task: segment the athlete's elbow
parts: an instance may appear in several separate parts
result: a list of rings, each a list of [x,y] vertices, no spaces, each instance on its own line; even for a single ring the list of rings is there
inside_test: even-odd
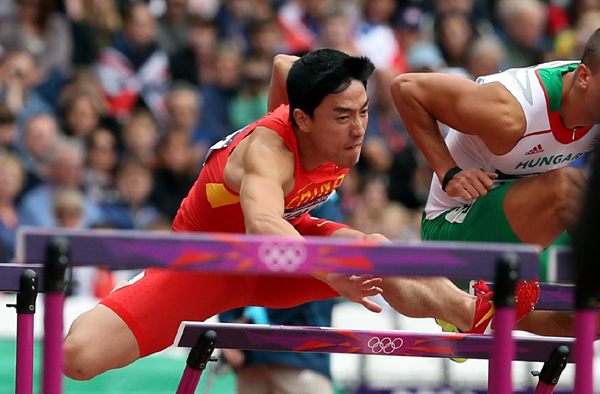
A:
[[[259,235],[263,235],[272,234],[276,233],[277,225],[279,221],[283,220],[280,216],[272,214],[266,213],[259,214],[253,215],[245,218],[245,222],[246,234]]]
[[[415,102],[417,90],[416,89],[417,82],[416,78],[416,74],[404,73],[406,74],[401,74],[394,79],[390,87],[392,97],[399,111],[403,107],[411,106],[409,105]]]
[[[412,80],[408,74],[401,74],[395,77],[390,86],[391,93],[394,99],[398,98],[402,96],[406,90],[407,86],[410,86],[410,83]]]

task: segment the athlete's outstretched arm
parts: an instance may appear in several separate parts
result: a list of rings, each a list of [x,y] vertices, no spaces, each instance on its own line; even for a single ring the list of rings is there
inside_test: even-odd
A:
[[[281,105],[289,103],[288,98],[286,84],[288,74],[290,69],[295,61],[300,58],[296,56],[277,54],[273,61],[273,66],[271,80],[269,88],[268,101],[268,110],[269,112],[275,109]]]
[[[239,181],[240,202],[244,215],[246,230],[248,234],[270,235],[280,235],[298,237],[302,237],[298,231],[284,218],[285,194],[293,187],[294,173],[294,156],[287,148],[282,139],[272,130],[259,126],[237,149],[242,148],[239,152],[234,152],[230,158],[233,162],[241,156],[241,166],[232,166],[226,169],[226,179],[230,178],[228,184],[235,189]],[[318,279],[322,280],[347,299],[364,305],[367,309],[377,312],[382,311],[380,307],[366,297],[381,293],[381,289],[377,287],[381,279],[368,276],[355,276],[332,274],[313,275]]]
[[[524,114],[518,102],[501,83],[478,84],[465,78],[451,75],[434,73],[423,74],[410,73],[397,76],[391,86],[392,95],[396,106],[412,139],[424,155],[441,182],[447,172],[456,165],[447,148],[438,127],[438,121],[463,133],[479,136],[494,154],[504,154],[511,150],[525,131],[526,123]],[[467,201],[487,193],[495,176],[480,169],[464,169],[446,186],[446,192],[452,196],[461,196]]]
[[[257,127],[236,149],[231,156],[227,165],[225,174],[227,182],[234,189],[239,188],[240,202],[244,217],[247,234],[270,235],[279,235],[299,237],[300,235],[292,225],[283,218],[286,189],[292,185],[294,173],[294,157],[280,137],[272,130],[262,127]],[[240,167],[236,170],[232,165],[232,160],[241,159]]]

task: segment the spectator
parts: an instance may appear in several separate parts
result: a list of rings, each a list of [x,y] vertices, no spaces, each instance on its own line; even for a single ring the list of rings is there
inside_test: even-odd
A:
[[[188,0],[165,0],[166,6],[165,14],[158,20],[158,27],[156,39],[160,48],[170,56],[182,49],[186,45],[188,25],[187,21],[188,11]]]
[[[369,120],[361,154],[361,165],[367,167],[367,172],[378,173],[376,174],[385,175],[390,171],[394,159],[394,155],[400,153],[406,148],[409,138],[401,119],[394,107],[389,89],[385,89],[391,82],[395,73],[380,71],[375,75],[376,81],[376,93],[369,112]]]
[[[115,0],[64,0],[67,15],[69,19],[73,41],[73,65],[78,66],[91,66],[96,59],[101,49],[108,46],[112,42],[115,35],[121,28],[121,17]]]
[[[123,140],[124,148],[123,157],[126,159],[131,159],[139,161],[149,168],[155,168],[156,164],[156,154],[155,150],[157,146],[159,137],[156,121],[150,113],[143,110],[139,110],[131,116],[128,122],[124,125],[123,132]]]
[[[393,16],[395,6],[391,0],[377,0],[373,2],[366,2],[364,18],[356,28],[355,45],[359,53],[370,58],[373,62],[379,71],[384,70],[393,70],[397,73],[407,72],[408,69],[404,55],[394,31],[390,25],[390,21]]]
[[[401,240],[408,239],[414,239],[417,232],[413,229],[409,227],[413,224],[412,213],[398,203],[390,202],[387,196],[385,181],[379,177],[369,177],[365,179],[365,183],[361,192],[359,205],[349,220],[350,225],[360,231],[374,231],[382,234],[391,239]]]
[[[34,89],[42,82],[43,75],[31,53],[23,51],[17,51],[7,53],[1,69],[0,81],[2,85],[0,88],[0,98],[16,116],[17,122],[17,127],[19,135],[23,135],[26,123],[30,116],[40,113],[53,113],[54,109],[50,103],[38,92]]]
[[[286,53],[287,49],[286,49],[282,40],[282,33],[275,18],[271,17],[266,19],[258,19],[251,22],[249,26],[249,37],[250,47],[249,56],[260,58],[271,63],[276,54],[281,53]]]
[[[16,119],[13,113],[6,104],[0,104],[0,151],[17,152],[17,138]]]
[[[243,351],[236,349],[222,349],[224,357],[237,374],[237,394],[271,394],[275,393],[284,394],[333,394],[334,390],[330,370],[330,355],[325,353],[281,352]],[[306,303],[292,308],[276,309],[268,309],[255,307],[234,309],[219,315],[220,321],[225,322],[326,327],[331,325],[331,315],[334,303],[334,299],[328,299]]]
[[[364,16],[366,21],[372,24],[390,26],[394,16],[396,12],[397,3],[393,0],[372,0],[364,3]]]
[[[69,76],[72,68],[72,44],[73,40],[67,20],[60,14],[56,12],[54,0],[18,0],[17,5],[17,12],[14,18],[3,21],[0,27],[0,43],[7,51],[26,51],[34,55],[43,73],[58,72],[65,76]]]
[[[256,18],[256,11],[257,9],[255,0],[223,0],[216,17],[219,27],[220,37],[226,40],[234,43],[244,52],[248,51],[250,47],[248,33],[249,24]]]
[[[196,15],[190,17],[188,24],[188,31],[186,45],[173,55],[170,59],[173,80],[183,80],[198,86],[204,85],[214,80],[215,68],[214,64],[217,48],[217,39],[219,34],[219,30],[215,21],[211,19],[206,19]]]
[[[468,72],[471,78],[475,80],[479,77],[496,73],[504,69],[505,59],[505,52],[504,47],[499,40],[492,36],[488,36],[477,39],[473,42],[467,53],[466,63]]]
[[[600,11],[600,3],[596,0],[573,0],[568,3],[567,9],[570,17],[570,22],[571,26],[575,25],[581,18],[585,13],[592,11]]]
[[[87,164],[84,172],[83,185],[83,189],[88,196],[97,203],[100,204],[114,199],[114,174],[118,161],[118,151],[116,138],[110,130],[103,128],[99,128],[91,132],[87,140]]]
[[[21,222],[16,205],[17,198],[20,193],[25,181],[25,172],[18,156],[13,153],[4,152],[0,151],[0,262],[3,263],[13,261],[16,238],[16,231]]]
[[[93,68],[85,67],[80,67],[74,72],[72,77],[69,80],[62,88],[59,100],[58,101],[59,107],[61,107],[74,96],[81,94],[90,95],[93,100],[100,106],[102,113],[108,116],[109,104],[107,97],[95,73]]]
[[[425,21],[425,24],[430,24],[433,30],[433,22],[439,15],[456,14],[464,15],[470,20],[478,35],[484,36],[485,35],[494,34],[494,27],[490,20],[494,15],[491,11],[496,2],[497,1],[491,2],[471,0],[434,0],[434,8],[431,16],[433,17],[429,22]]]
[[[203,87],[201,91],[204,102],[211,104],[203,106],[202,115],[202,124],[210,135],[210,141],[215,142],[236,130],[231,124],[231,120],[229,110],[231,101],[238,95],[242,68],[242,55],[237,47],[230,43],[225,43],[218,50],[215,64],[216,72],[214,82]]]
[[[451,14],[441,14],[436,18],[434,26],[435,41],[442,53],[446,64],[450,67],[460,69],[459,75],[466,75],[466,62],[467,52],[472,42],[476,39],[477,35],[476,31],[471,22],[465,14],[453,13]]]
[[[267,108],[269,85],[271,74],[271,63],[259,58],[247,58],[243,66],[239,95],[232,99],[230,103],[230,123],[234,129],[239,129],[263,117],[267,112]]]
[[[192,85],[183,81],[176,81],[171,86],[166,100],[169,119],[166,129],[175,130],[180,130],[184,132],[191,138],[198,127],[200,122],[201,98],[198,90]]]
[[[166,119],[165,95],[170,81],[169,59],[166,53],[159,49],[156,43],[156,21],[147,3],[140,2],[127,5],[123,20],[123,33],[116,36],[112,46],[102,51],[96,66],[96,72],[101,85],[109,101],[111,115],[124,122],[140,105],[149,108],[157,119],[162,122]]]
[[[446,65],[441,52],[435,44],[425,41],[415,43],[407,53],[407,61],[411,72],[433,72],[440,71],[447,66]]]
[[[283,34],[283,41],[286,48],[292,53],[301,53],[308,52],[315,49],[318,42],[319,32],[318,28],[320,19],[333,11],[333,0],[293,0],[285,3],[279,10],[277,14],[277,18]]]
[[[188,137],[188,141],[192,143],[193,147],[195,160],[199,163],[203,158],[212,142],[210,135],[201,123],[202,99],[198,90],[194,86],[183,81],[176,81],[171,87],[167,99],[167,107],[169,114],[169,122],[167,125],[167,132],[174,131],[179,131],[185,133]]]
[[[67,135],[74,136],[84,140],[90,135],[92,131],[99,127],[103,114],[103,110],[101,104],[91,92],[81,91],[73,93],[70,97],[66,97],[61,106],[61,111],[63,119],[64,130]]]
[[[76,229],[84,227],[83,219],[85,200],[83,193],[80,190],[71,188],[66,188],[58,191],[54,202],[54,212],[59,228]],[[70,276],[69,281],[72,287],[67,294],[88,297],[99,297],[98,292],[101,288],[106,294],[106,285],[101,282],[108,282],[114,289],[114,280],[110,271],[96,267],[90,266],[88,267],[75,267],[69,272]]]
[[[66,188],[57,191],[54,201],[54,207],[53,211],[56,218],[57,226],[63,228],[83,228],[84,199],[83,194],[78,189]]]
[[[151,196],[151,200],[162,213],[166,217],[171,221],[174,219],[181,202],[188,194],[197,177],[200,167],[198,162],[195,158],[193,150],[189,143],[189,138],[184,132],[172,131],[166,134],[159,147],[159,165],[157,169],[154,173],[154,188]]]
[[[38,114],[31,117],[27,123],[24,138],[24,145],[23,160],[27,173],[27,180],[24,191],[27,191],[49,177],[50,169],[50,162],[60,135],[57,119],[51,114]]]
[[[424,19],[423,11],[419,8],[415,6],[410,6],[400,10],[396,22],[395,31],[400,47],[405,55],[412,47],[414,45],[423,39],[421,31],[421,27]]]
[[[319,25],[320,29],[320,38],[318,46],[324,48],[335,49],[353,56],[359,55],[354,42],[354,35],[352,23],[349,16],[342,13],[333,13],[322,18]]]
[[[183,80],[198,86],[201,86],[213,81],[215,73],[215,60],[217,47],[218,27],[215,21],[210,19],[206,19],[199,16],[191,16],[188,24],[187,41],[187,45],[170,57],[170,64],[173,80]]]
[[[22,224],[43,227],[56,227],[58,223],[54,214],[53,205],[58,191],[62,188],[79,188],[82,184],[84,159],[84,148],[80,142],[69,137],[62,137],[57,143],[52,155],[50,166],[49,178],[26,193],[19,204],[19,209],[22,219]],[[82,226],[89,227],[99,222],[101,213],[97,204],[87,196],[84,196],[84,206]]]
[[[539,0],[501,0],[498,5],[498,11],[502,24],[505,29],[507,53],[508,67],[525,67],[546,61],[545,54],[545,38],[544,34],[546,25],[546,6]]]
[[[554,47],[556,54],[559,59],[567,60],[580,58],[583,52],[584,47],[588,37],[600,26],[600,9],[598,10],[594,10],[583,13],[577,20],[573,27],[562,31],[555,39]]]
[[[161,218],[160,212],[149,200],[153,186],[153,180],[151,171],[141,163],[134,160],[127,160],[121,164],[118,168],[115,181],[116,185],[117,197],[115,201],[103,204],[103,216],[105,223],[119,229],[131,229],[146,230],[155,222]]]
[[[370,118],[361,156],[362,170],[368,176],[375,174],[381,178],[387,187],[388,198],[393,201],[398,202],[411,209],[417,210],[421,208],[425,202],[420,195],[417,188],[420,183],[416,183],[418,166],[417,157],[418,153],[413,144],[395,107],[389,89],[383,89],[389,86],[395,75],[390,72],[379,72],[375,75],[377,85],[376,94],[370,113]]]

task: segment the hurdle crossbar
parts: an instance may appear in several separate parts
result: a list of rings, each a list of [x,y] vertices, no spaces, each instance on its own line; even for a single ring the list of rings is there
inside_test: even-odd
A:
[[[217,348],[269,351],[362,354],[373,355],[415,356],[426,357],[484,359],[490,359],[493,336],[476,334],[436,333],[429,333],[402,331],[373,331],[330,328],[245,324],[189,322],[181,322],[174,344],[179,347],[194,347],[203,333],[209,330],[215,331],[217,335]],[[548,337],[516,337],[515,341],[516,351],[515,360],[547,362],[556,347],[562,345],[572,348],[575,339]]]
[[[44,268],[42,264],[30,264],[9,263],[5,264],[0,264],[0,291],[13,292],[18,292],[20,289],[20,280],[22,273],[28,269],[30,269],[36,272],[38,280],[38,291],[43,291],[44,277]]]
[[[550,249],[548,256],[548,261],[547,274],[548,282],[556,283],[561,282],[567,282],[574,283],[576,278],[574,266],[572,260],[572,251],[571,247],[565,246],[557,246]]]
[[[443,276],[460,280],[469,280],[473,278],[494,279],[496,261],[502,252],[514,252],[518,257],[521,265],[520,277],[524,279],[535,279],[538,274],[538,255],[541,250],[538,246],[509,244],[441,242],[397,243],[380,245],[339,238],[327,238],[307,237],[306,241],[286,237],[250,236],[243,234],[220,234],[198,233],[177,234],[134,231],[78,230],[23,228],[18,233],[17,262],[40,263],[45,260],[45,246],[52,237],[62,236],[68,239],[70,247],[70,255],[73,265],[93,265],[116,269],[128,269],[158,267],[214,272],[249,274],[306,275],[318,272],[335,272],[351,274],[397,275],[408,276]]]

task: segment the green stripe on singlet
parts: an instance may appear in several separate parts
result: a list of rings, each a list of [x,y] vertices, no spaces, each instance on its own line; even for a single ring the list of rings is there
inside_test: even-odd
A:
[[[560,67],[550,68],[545,68],[537,70],[548,96],[549,102],[550,112],[555,112],[559,110],[561,102],[562,90],[563,85],[562,80],[562,74],[573,71],[578,67],[579,63],[572,63]]]

